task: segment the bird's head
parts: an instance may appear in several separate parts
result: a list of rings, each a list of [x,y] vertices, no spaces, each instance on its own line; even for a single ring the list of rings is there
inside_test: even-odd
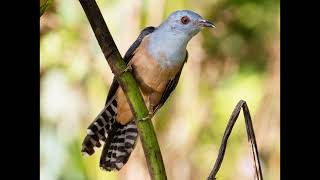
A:
[[[155,32],[151,33],[150,38],[150,44],[149,48],[151,53],[155,58],[159,56],[159,54],[164,55],[170,61],[178,64],[184,61],[186,54],[186,48],[189,41],[204,27],[215,28],[215,25],[211,22],[207,21],[198,14],[192,11],[188,10],[179,10],[170,14],[167,19],[163,22],[156,28]]]
[[[203,18],[198,14],[192,11],[188,10],[179,10],[170,14],[168,18],[166,19],[165,23],[167,27],[171,31],[175,32],[177,34],[182,34],[190,37],[190,38],[197,34],[204,27],[215,28],[215,25],[211,22],[208,21]]]

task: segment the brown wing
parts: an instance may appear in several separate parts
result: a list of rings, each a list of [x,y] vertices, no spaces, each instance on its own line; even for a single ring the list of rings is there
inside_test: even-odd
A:
[[[158,105],[155,107],[154,112],[155,113],[161,108],[173,91],[176,87],[178,83],[180,77],[184,64],[183,64],[180,70],[176,75],[174,79],[169,81],[163,94]],[[185,63],[187,62],[188,56],[188,51],[186,51],[186,56],[184,62]]]
[[[124,57],[124,60],[127,65],[132,58],[136,49],[138,48],[142,41],[145,36],[153,32],[157,28],[150,26],[143,29],[140,34],[136,40],[130,47],[126,53]],[[113,81],[110,87],[106,101],[106,104],[110,101],[115,94],[119,86],[118,82],[115,77],[114,79],[113,77]]]

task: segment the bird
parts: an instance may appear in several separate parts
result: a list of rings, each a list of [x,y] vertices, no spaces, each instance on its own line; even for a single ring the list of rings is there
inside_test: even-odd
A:
[[[126,70],[130,70],[138,84],[139,88],[149,112],[152,117],[164,104],[177,85],[184,65],[187,61],[188,57],[187,45],[189,41],[205,27],[212,28],[216,28],[213,23],[203,18],[198,14],[190,10],[178,10],[170,14],[158,27],[149,26],[143,29],[137,38],[127,51],[123,59],[127,65]],[[138,134],[138,130],[131,110],[124,93],[117,80],[114,78],[110,87],[104,107],[87,129],[87,132],[82,144],[81,152],[85,155],[90,156],[100,147],[103,141],[104,144],[100,158],[100,169],[107,171],[120,170],[127,162],[136,144]]]

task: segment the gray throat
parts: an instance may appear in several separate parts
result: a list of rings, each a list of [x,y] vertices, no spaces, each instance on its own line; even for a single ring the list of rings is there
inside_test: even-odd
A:
[[[162,24],[152,33],[150,35],[149,47],[149,51],[151,55],[155,59],[157,60],[162,67],[167,68],[173,67],[177,65],[181,65],[184,61],[186,54],[186,48],[188,41],[192,38],[187,36],[183,33],[175,30],[168,26]]]

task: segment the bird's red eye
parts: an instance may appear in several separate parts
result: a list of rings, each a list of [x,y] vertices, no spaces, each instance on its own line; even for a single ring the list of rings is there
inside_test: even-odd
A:
[[[185,16],[184,15],[181,19],[181,23],[184,24],[188,24],[190,21],[189,17]]]

